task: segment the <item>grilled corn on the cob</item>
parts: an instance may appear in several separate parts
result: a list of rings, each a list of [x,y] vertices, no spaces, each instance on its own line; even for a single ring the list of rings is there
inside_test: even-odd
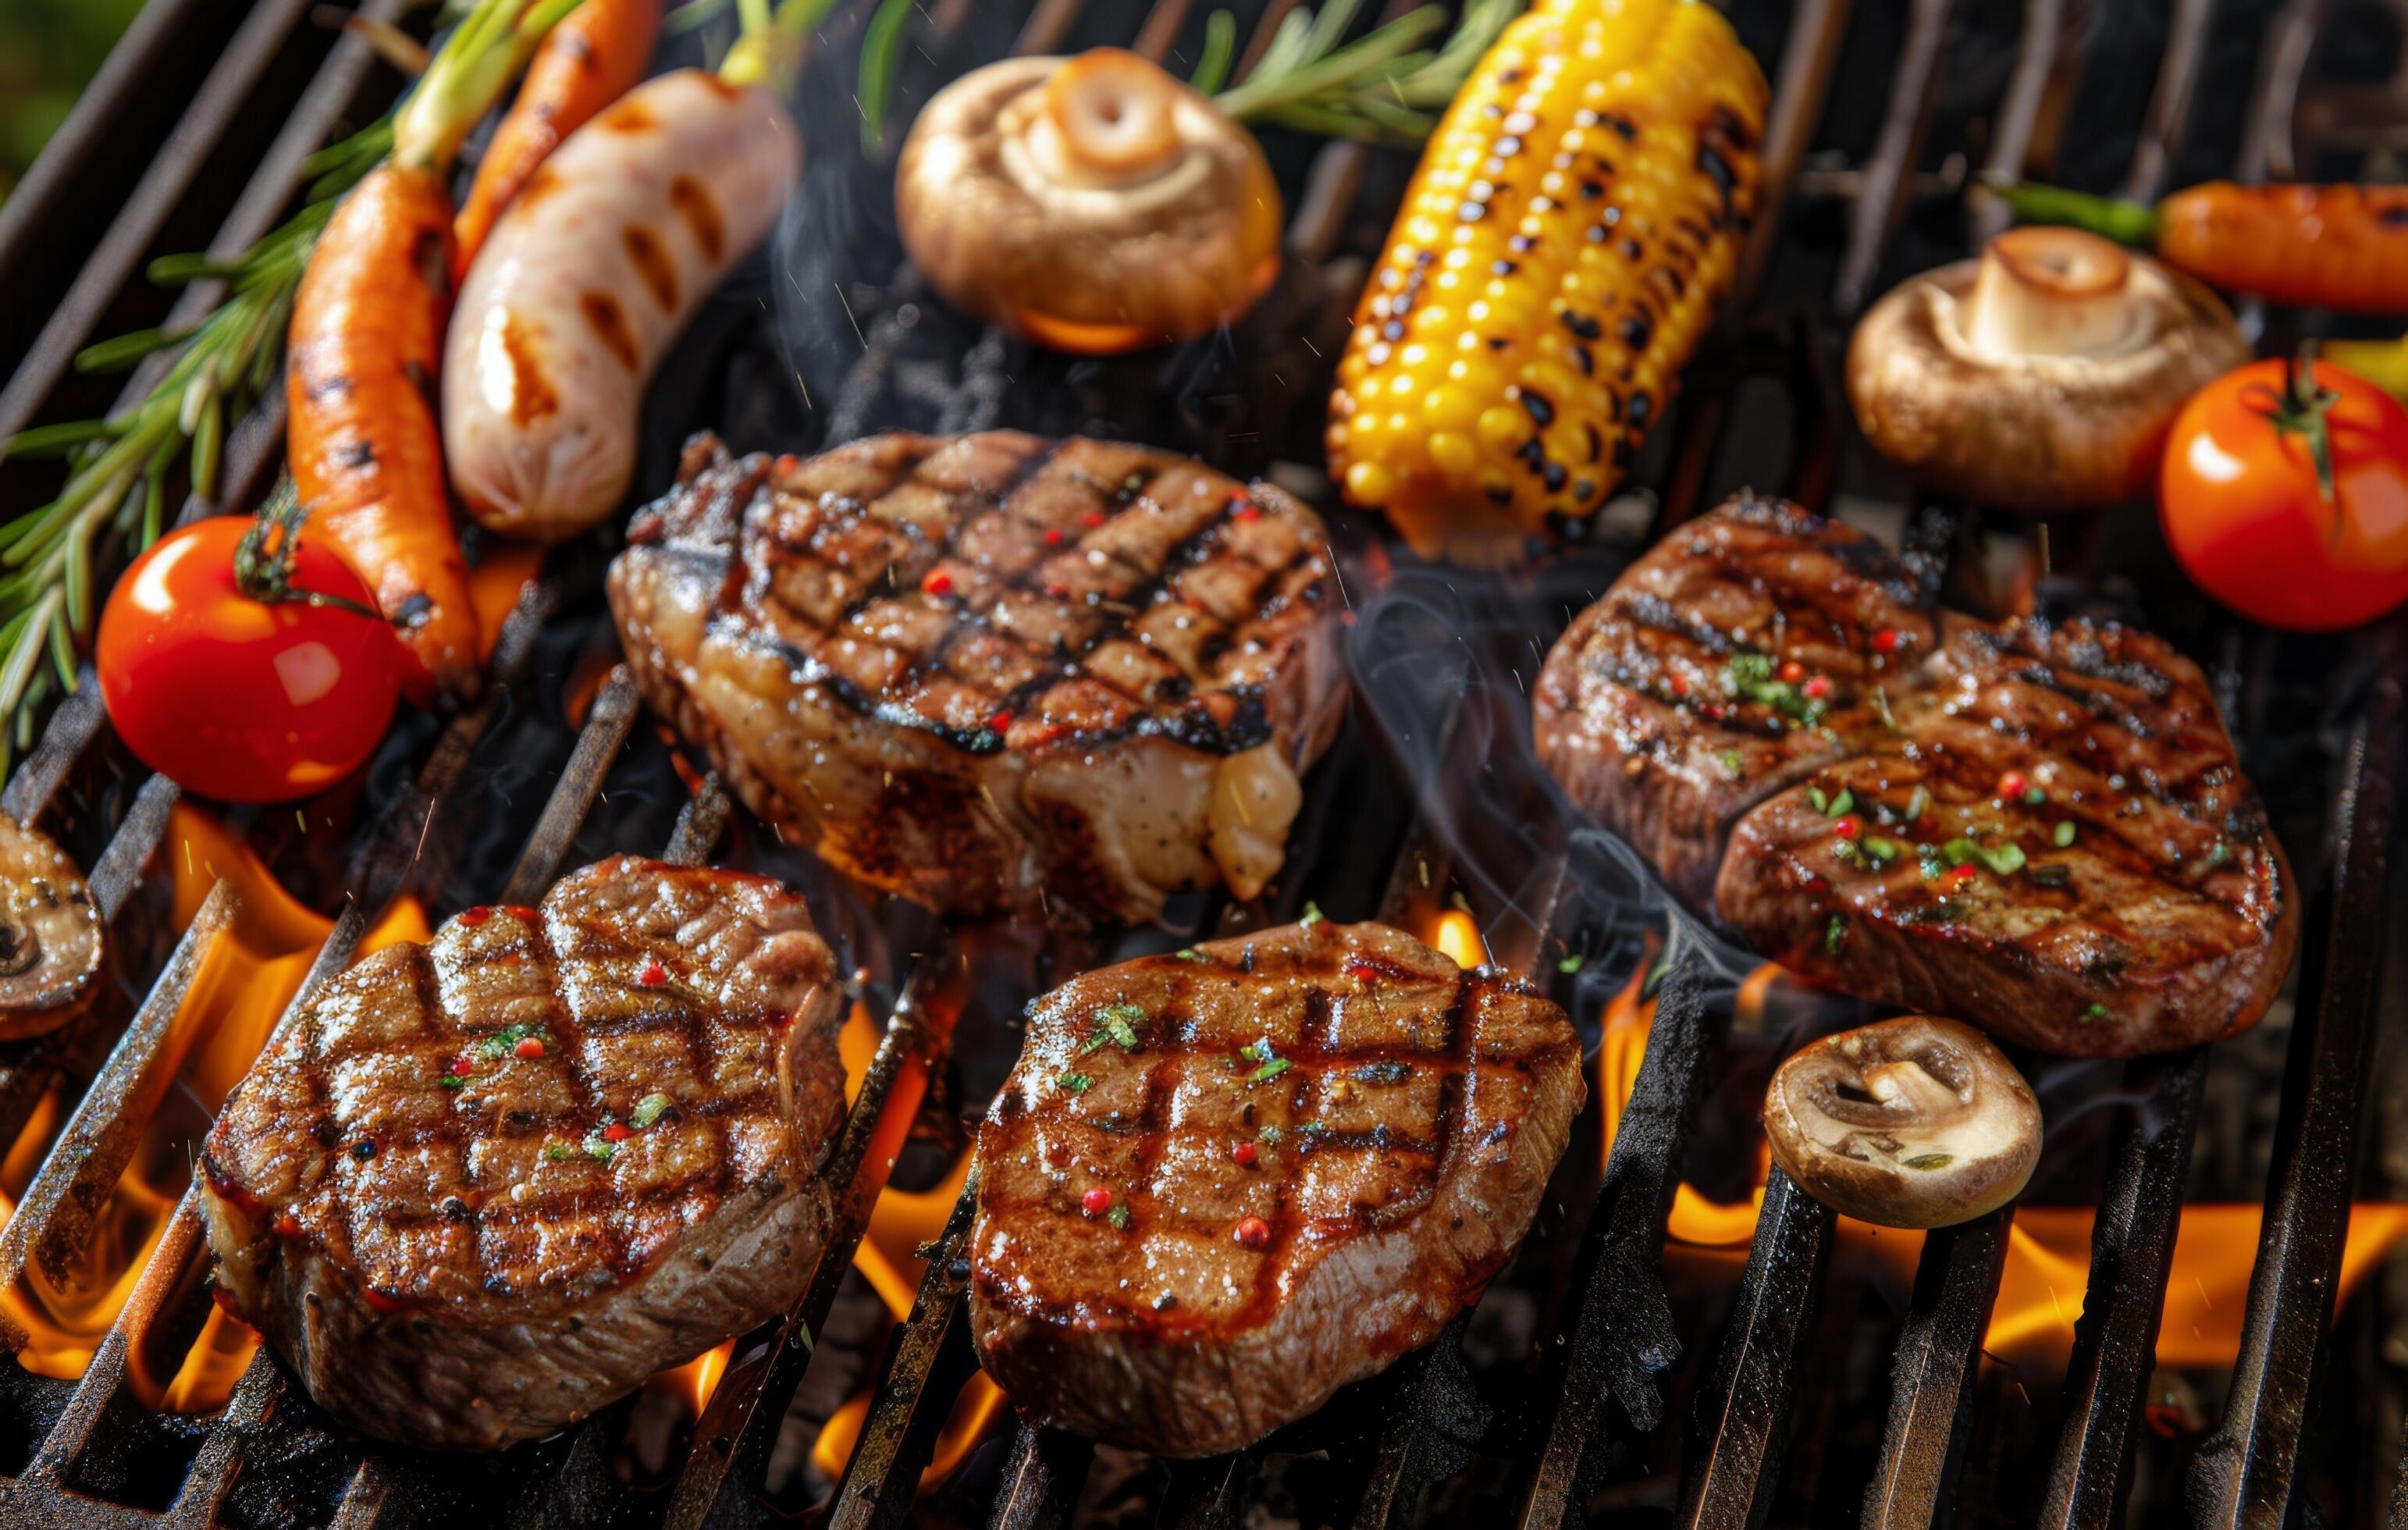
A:
[[[1599,510],[1668,396],[1733,273],[1759,183],[1756,150],[1769,93],[1762,73],[1719,12],[1701,0],[1542,0],[1505,31],[1452,106],[1425,154],[1355,319],[1327,427],[1330,462],[1350,501],[1384,509],[1419,552],[1492,564],[1520,556],[1530,536]]]

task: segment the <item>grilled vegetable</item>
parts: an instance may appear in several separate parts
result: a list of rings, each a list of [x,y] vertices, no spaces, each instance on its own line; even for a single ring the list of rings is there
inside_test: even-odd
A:
[[[452,215],[447,178],[468,126],[483,113],[550,28],[578,0],[546,0],[515,23],[513,0],[481,0],[395,118],[393,156],[354,188],[322,233],[295,296],[288,339],[288,463],[314,539],[342,555],[373,587],[380,609],[397,625],[409,659],[404,688],[420,704],[467,699],[479,685],[479,628],[445,491],[431,391],[449,289]]]
[[[2408,314],[2408,186],[2292,183],[2247,186],[2218,180],[2190,187],[2150,207],[2025,182],[1996,188],[2020,218],[2029,221],[2071,223],[2128,244],[2151,248],[2169,264],[2215,286],[2286,304],[2364,313]]]
[[[481,525],[505,534],[550,542],[580,534],[614,511],[625,494],[635,465],[636,415],[652,368],[729,269],[767,235],[800,174],[802,146],[776,85],[798,61],[791,27],[824,0],[795,0],[747,36],[720,75],[686,68],[650,79],[567,139],[500,222],[464,285],[444,355],[443,436],[452,485]]]
[[[552,32],[530,64],[518,96],[492,136],[477,168],[473,183],[453,222],[455,246],[451,274],[456,287],[498,217],[558,143],[641,79],[660,26],[661,0],[586,0]]]
[[[1733,272],[1759,179],[1756,149],[1769,93],[1762,74],[1720,14],[1700,0],[1547,0],[1507,28],[1449,111],[1425,155],[1361,307],[1340,374],[1328,434],[1331,465],[1351,501],[1384,509],[1418,551],[1487,564],[1512,560],[1555,517],[1577,522],[1599,510],[1665,401]]]
[[[2408,599],[2408,410],[2374,385],[2311,354],[2300,360],[2256,362],[2208,384],[2185,407],[2174,424],[2164,458],[2159,488],[2160,519],[2168,543],[2190,576],[2216,599],[2254,620],[2290,630],[2327,630],[2367,622]]]
[[[2203,384],[2250,358],[2250,349],[2224,305],[2202,285],[2084,230],[2027,226],[2001,233],[1980,256],[1915,276],[1882,298],[1858,324],[1848,353],[1846,381],[1857,421],[1873,445],[1927,487],[1985,504],[2036,511],[2101,508],[2132,498],[2152,483],[2169,426],[2185,401]]]

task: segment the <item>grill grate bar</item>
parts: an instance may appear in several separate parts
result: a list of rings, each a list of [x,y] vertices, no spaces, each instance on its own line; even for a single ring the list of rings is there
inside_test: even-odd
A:
[[[1018,1424],[996,1509],[988,1523],[992,1530],[1051,1530],[1068,1522],[1092,1458],[1093,1443],[1067,1432],[1023,1423]]]
[[[1971,1420],[1971,1400],[1981,1345],[2003,1273],[2014,1211],[2013,1205],[1973,1222],[1928,1233],[1893,1369],[1893,1398],[1876,1476],[1867,1494],[1863,1525],[1905,1530],[1938,1523],[1953,1501],[1956,1474]]]
[[[1871,295],[1883,255],[1906,210],[1908,184],[1916,165],[1934,106],[1954,9],[1953,0],[1914,0],[1906,40],[1893,74],[1887,111],[1871,158],[1863,169],[1860,193],[1851,208],[1849,236],[1833,293],[1833,307],[1843,315],[1857,312]]]
[[[2187,119],[2204,47],[2210,0],[2175,0],[2165,50],[2143,126],[2120,195],[2127,200],[2147,203],[2157,200]]]
[[[1765,135],[1761,187],[1755,222],[1739,265],[1726,311],[1736,315],[1746,308],[1778,245],[1785,203],[1797,178],[1798,169],[1820,119],[1847,27],[1852,0],[1804,0],[1796,9],[1784,44]]]
[[[8,779],[5,792],[0,792],[0,808],[22,823],[30,824],[46,811],[85,750],[106,725],[107,719],[93,665],[88,661],[79,666],[75,691],[55,709],[36,747]]]
[[[143,1128],[180,1058],[166,1050],[173,1025],[198,972],[239,904],[232,887],[221,880],[201,906],[132,1022],[75,1110],[18,1206],[0,1231],[0,1288],[15,1283],[32,1258],[56,1278],[91,1237],[93,1217],[132,1157]],[[0,1318],[0,1344],[13,1354],[27,1338]]]
[[[2385,950],[2386,886],[2401,700],[2394,662],[2402,630],[2396,622],[2386,633],[2371,696],[2349,742],[2346,784],[2334,808],[2335,868],[2309,910],[2300,993],[2316,994],[2312,1016],[2303,1011],[2292,1032],[2259,1246],[2253,1269],[2241,1347],[2222,1425],[2193,1460],[2189,1501],[2196,1523],[2242,1525],[2293,1497],[2303,1422],[2320,1366],[2350,1211],[2362,1083],[2369,1070]]]
[[[500,901],[509,904],[534,904],[558,874],[560,864],[580,830],[632,729],[638,703],[632,673],[623,665],[614,666],[593,701],[571,756],[563,768],[543,810],[508,879]]]
[[[1700,1095],[1707,1059],[1719,1048],[1728,1018],[1727,1006],[1706,1003],[1704,976],[1695,962],[1676,962],[1656,993],[1654,1021],[1629,1099],[1621,1116],[1584,1243],[1580,1306],[1566,1351],[1563,1382],[1536,1475],[1527,1492],[1519,1523],[1526,1530],[1551,1530],[1571,1520],[1581,1500],[1583,1472],[1602,1429],[1624,1425],[1639,1435],[1652,1434],[1663,1421],[1664,1401],[1656,1377],[1677,1363],[1681,1347],[1660,1266],[1667,1219]]]
[[[1802,1191],[1777,1166],[1770,1174],[1730,1326],[1717,1357],[1713,1376],[1700,1390],[1695,1424],[1705,1448],[1692,1453],[1679,1522],[1683,1526],[1734,1530],[1763,1523],[1780,1478],[1796,1396],[1800,1389],[1799,1349],[1813,1320],[1833,1237],[1835,1215]]]
[[[2063,31],[2065,0],[2027,0],[2024,28],[2018,38],[2016,64],[1994,122],[1991,148],[1985,163],[1985,177],[2001,179],[2019,179],[2059,51]],[[1969,202],[1969,233],[1972,245],[1981,245],[2009,225],[2013,215],[2002,198],[1983,194]]]
[[[2054,1463],[2042,1523],[2049,1526],[2106,1525],[2118,1521],[2142,1397],[2150,1370],[2201,1096],[2206,1052],[2197,1050],[2138,1061],[2126,1071],[2126,1094],[2143,1102],[2138,1110],[2127,1110],[2109,1150],[2113,1167],[2094,1228],[2089,1279],[2066,1385],[2069,1417]]]

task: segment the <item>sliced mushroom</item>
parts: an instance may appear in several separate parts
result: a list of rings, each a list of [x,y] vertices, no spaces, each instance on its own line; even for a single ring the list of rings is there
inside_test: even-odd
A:
[[[1860,425],[1875,447],[1928,488],[2002,508],[2044,511],[2104,508],[2134,497],[2153,481],[2166,433],[2182,403],[2206,382],[2250,359],[2251,350],[2224,305],[2203,285],[2079,229],[2034,226],[2011,230],[1993,240],[1982,256],[1914,277],[1882,298],[1857,325],[1847,358],[1847,387]]]
[[[0,1040],[48,1033],[73,1016],[91,994],[100,970],[104,949],[103,922],[79,871],[62,849],[47,836],[0,813]]]
[[[913,260],[945,298],[980,318],[1061,350],[1109,354],[1202,334],[1243,312],[1276,276],[1283,208],[1268,164],[1254,138],[1202,94],[1134,53],[1099,48],[1073,58],[1015,58],[971,72],[939,93],[920,114],[899,157],[896,194],[899,233]]]
[[[1909,1228],[1942,1226],[1971,1220],[2014,1199],[2032,1174],[2042,1143],[2042,1119],[2028,1081],[1987,1037],[1958,1021],[1914,1015],[1829,1036],[1802,1049],[1779,1066],[1768,1093],[1763,1117],[1774,1159],[1809,1194],[1840,1212],[1877,1224]]]

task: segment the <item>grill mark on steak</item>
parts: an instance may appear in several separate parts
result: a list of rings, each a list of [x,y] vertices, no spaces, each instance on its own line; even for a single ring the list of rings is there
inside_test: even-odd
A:
[[[1885,551],[1846,527],[1745,503],[1718,510],[1671,534],[1575,620],[1544,665],[1533,697],[1541,754],[1569,793],[1770,957],[1876,1001],[1957,1015],[2020,1043],[2077,1055],[2128,1055],[2185,1046],[2254,1023],[2282,983],[2297,935],[2286,865],[2236,763],[2202,675],[2160,639],[2111,624],[2015,621],[1995,627],[1928,606]],[[1836,805],[1845,790],[1863,829],[1852,842],[1813,797]],[[2042,795],[2037,804],[1998,794],[2014,776]],[[1957,887],[1954,861],[1974,867]]]
[[[1025,1051],[981,1129],[978,1219],[974,1226],[973,1332],[982,1361],[1020,1405],[1051,1422],[1149,1450],[1185,1456],[1233,1448],[1314,1407],[1330,1392],[1426,1341],[1495,1275],[1527,1225],[1583,1093],[1577,1041],[1560,1009],[1488,970],[1469,974],[1398,931],[1318,923],[1208,944],[1187,956],[1144,958],[1086,976],[1032,1005]],[[1100,1019],[1115,1004],[1144,1009],[1133,1051],[1111,1041]],[[1095,1188],[1105,1188],[1125,1226],[1083,1208]],[[1248,1217],[1263,1221],[1258,1240],[1233,1236]]]

